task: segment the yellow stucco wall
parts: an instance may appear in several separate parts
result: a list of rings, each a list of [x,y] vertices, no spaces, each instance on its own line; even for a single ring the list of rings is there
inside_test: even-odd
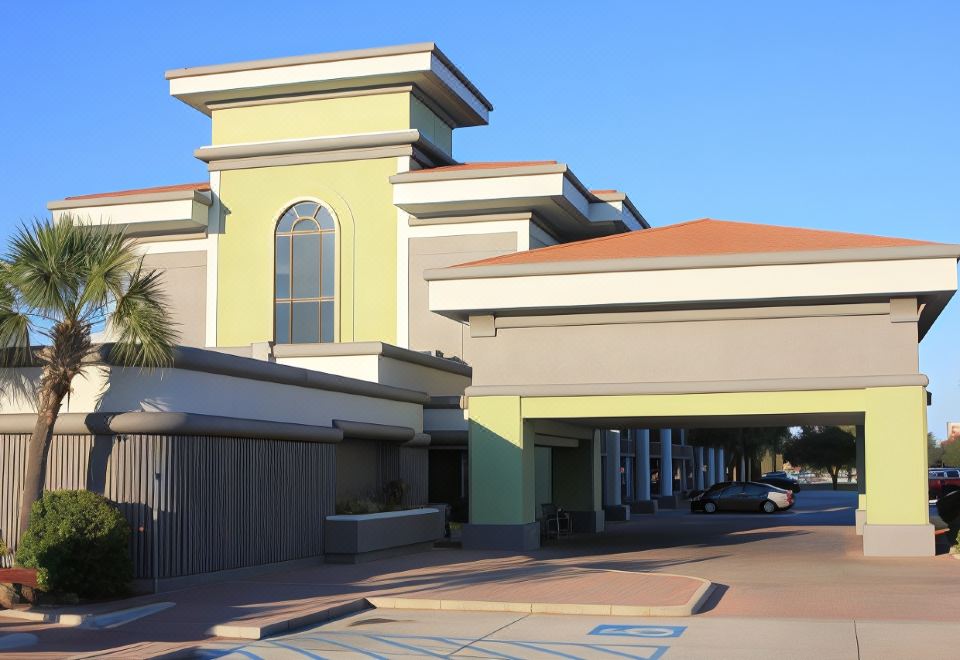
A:
[[[213,144],[227,144],[372,132],[404,130],[411,127],[411,95],[407,92],[325,99],[270,105],[261,105],[215,110],[212,115]]]
[[[396,229],[397,215],[388,178],[398,170],[396,158],[224,171],[221,175],[220,195],[225,211],[223,232],[218,241],[217,345],[222,346],[241,346],[273,339],[274,261],[274,229],[279,216],[291,203],[305,199],[319,200],[332,209],[339,223],[337,235],[337,302],[336,341],[396,341]]]

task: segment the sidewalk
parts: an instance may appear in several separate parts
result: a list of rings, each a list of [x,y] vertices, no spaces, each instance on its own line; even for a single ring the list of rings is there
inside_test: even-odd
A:
[[[710,582],[692,577],[583,568],[562,560],[538,560],[523,556],[438,549],[423,553],[357,565],[320,564],[314,567],[219,582],[107,604],[64,610],[73,616],[166,603],[174,604],[130,623],[105,622],[104,627],[68,627],[53,623],[34,623],[0,616],[0,656],[52,658],[81,656],[139,658],[175,652],[215,638],[256,639],[368,608],[370,599],[379,606],[433,609],[651,615],[689,615],[708,595]],[[3,639],[23,643],[17,648],[3,649]],[[23,635],[36,635],[35,643]]]

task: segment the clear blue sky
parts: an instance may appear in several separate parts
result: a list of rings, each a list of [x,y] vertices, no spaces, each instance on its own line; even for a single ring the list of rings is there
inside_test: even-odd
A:
[[[0,241],[22,219],[45,213],[45,201],[73,194],[205,179],[205,169],[190,154],[210,140],[208,118],[169,97],[162,73],[169,68],[422,41],[436,41],[496,106],[490,126],[459,130],[454,145],[459,160],[556,159],[568,163],[588,187],[624,189],[654,226],[709,217],[960,242],[960,37],[960,2],[742,2],[504,3],[229,2],[200,2],[9,2],[0,4],[0,83],[4,92],[0,110]],[[930,429],[942,438],[947,419],[960,419],[960,302],[954,300],[921,346],[921,369],[931,377]]]

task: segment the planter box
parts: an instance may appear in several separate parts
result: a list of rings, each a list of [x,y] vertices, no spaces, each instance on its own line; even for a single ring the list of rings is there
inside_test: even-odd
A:
[[[412,510],[355,515],[337,515],[325,517],[325,560],[335,563],[354,563],[428,549],[436,541],[442,538],[444,533],[442,512],[433,508],[412,509]]]

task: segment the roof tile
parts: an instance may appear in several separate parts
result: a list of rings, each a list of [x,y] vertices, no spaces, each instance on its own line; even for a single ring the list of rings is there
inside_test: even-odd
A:
[[[935,245],[930,242],[870,235],[709,219],[702,219],[688,222],[557,245],[461,264],[456,267],[568,262],[597,260],[639,258],[806,251],[923,245]]]
[[[90,194],[66,197],[65,200],[76,200],[106,197],[113,197],[128,196],[140,194],[171,192],[186,190],[196,190],[201,191],[210,190],[210,186],[209,182],[197,182],[164,186],[118,191]]]

